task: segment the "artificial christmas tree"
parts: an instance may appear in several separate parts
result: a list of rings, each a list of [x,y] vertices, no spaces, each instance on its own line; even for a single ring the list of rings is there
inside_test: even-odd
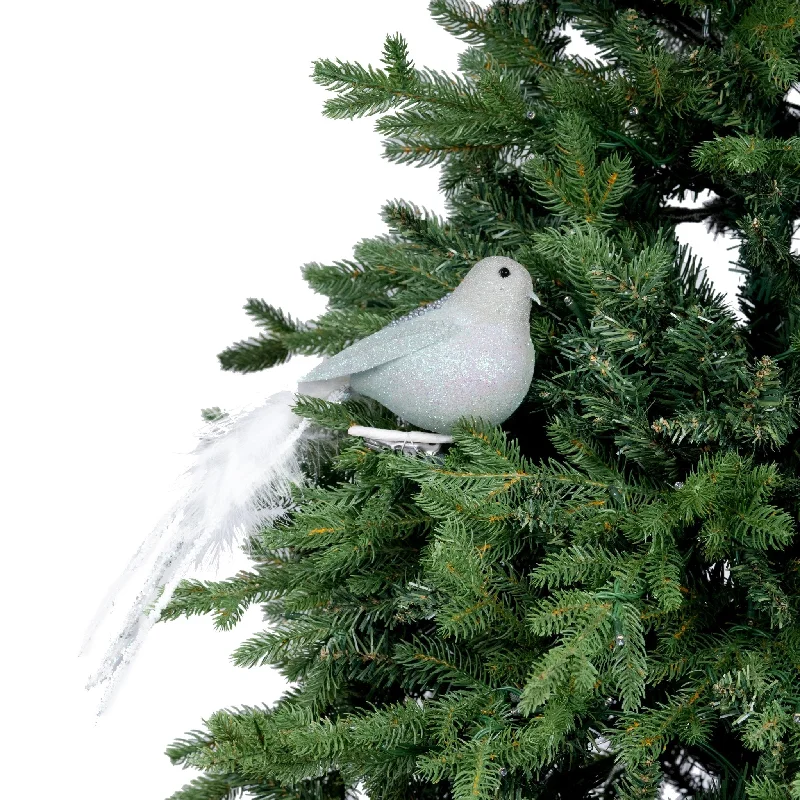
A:
[[[459,422],[446,455],[418,456],[368,446],[345,432],[353,424],[402,429],[391,412],[370,399],[298,397],[294,412],[327,434],[318,449],[306,449],[290,512],[251,537],[253,568],[226,581],[181,583],[160,618],[209,613],[219,628],[234,625],[249,604],[261,604],[270,627],[233,654],[241,667],[275,663],[295,686],[275,707],[222,710],[167,750],[173,761],[205,771],[175,798],[342,798],[361,782],[371,798],[655,798],[664,786],[689,798],[800,799],[800,549],[796,541],[799,500],[800,263],[791,250],[794,222],[800,215],[800,111],[786,97],[800,70],[800,2],[500,2],[485,10],[460,0],[434,0],[433,18],[469,43],[457,77],[415,68],[400,35],[386,40],[383,70],[327,59],[316,63],[314,78],[337,94],[325,107],[333,118],[377,113],[390,160],[440,166],[450,212],[446,221],[399,200],[383,208],[391,234],[358,243],[351,260],[303,268],[308,283],[330,298],[329,310],[312,324],[297,322],[263,301],[249,300],[246,310],[265,331],[221,353],[222,367],[245,372],[267,368],[297,353],[332,354],[451,292],[474,264],[490,256],[508,256],[528,268],[539,303],[530,318],[537,370],[525,401],[501,429],[476,418]],[[673,230],[688,219],[738,236],[744,322],[737,320]],[[597,62],[564,54],[570,29],[598,48]],[[713,198],[689,209],[676,203],[708,189]]]

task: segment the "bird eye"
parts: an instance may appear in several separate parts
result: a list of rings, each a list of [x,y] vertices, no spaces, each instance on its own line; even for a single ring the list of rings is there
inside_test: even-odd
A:
[[[499,271],[499,275],[503,278],[505,278],[509,277],[511,273],[509,269],[506,267],[502,267]]]

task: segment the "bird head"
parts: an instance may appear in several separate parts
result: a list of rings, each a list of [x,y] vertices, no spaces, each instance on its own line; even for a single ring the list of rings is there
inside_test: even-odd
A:
[[[526,268],[510,258],[499,256],[493,256],[481,260],[473,266],[453,293],[448,303],[461,308],[473,318],[508,319],[529,319],[533,289],[531,276]]]

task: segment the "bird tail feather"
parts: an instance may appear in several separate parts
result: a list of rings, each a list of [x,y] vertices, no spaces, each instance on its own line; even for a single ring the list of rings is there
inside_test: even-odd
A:
[[[177,585],[191,569],[215,563],[221,553],[236,544],[246,544],[250,536],[287,513],[291,508],[290,487],[303,481],[300,458],[304,442],[310,440],[309,423],[292,413],[293,394],[281,391],[259,407],[222,418],[210,424],[193,454],[195,461],[183,477],[185,488],[176,506],[155,528],[132,557],[127,567],[113,585],[88,629],[82,652],[86,650],[104,623],[118,620],[99,667],[89,679],[87,689],[103,685],[100,713],[108,706],[113,690],[172,596]],[[121,590],[135,581],[138,585],[135,598],[120,620],[120,610],[114,607]]]

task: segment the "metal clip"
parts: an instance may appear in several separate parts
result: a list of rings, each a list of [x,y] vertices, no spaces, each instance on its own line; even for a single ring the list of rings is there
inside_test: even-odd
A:
[[[419,431],[403,431],[373,428],[364,426],[351,426],[348,430],[349,435],[364,438],[366,446],[375,450],[388,449],[408,455],[435,455],[441,450],[442,446],[453,442],[453,438],[448,435]]]

